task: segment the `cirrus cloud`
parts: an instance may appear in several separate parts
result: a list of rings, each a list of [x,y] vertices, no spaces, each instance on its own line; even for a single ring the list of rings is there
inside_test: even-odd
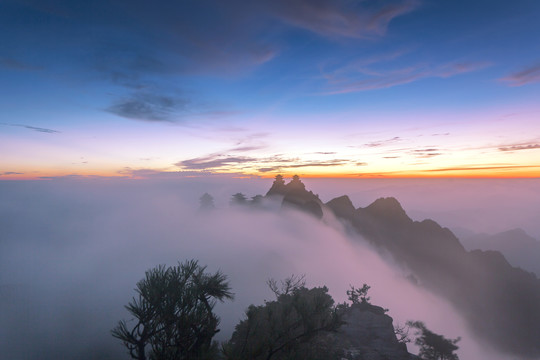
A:
[[[507,76],[500,79],[501,81],[506,82],[509,86],[513,87],[517,87],[522,86],[528,84],[540,82],[540,63],[527,67],[517,72],[515,72]]]

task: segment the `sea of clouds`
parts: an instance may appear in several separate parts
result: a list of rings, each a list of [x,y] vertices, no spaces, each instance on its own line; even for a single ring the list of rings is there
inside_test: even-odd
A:
[[[371,248],[360,238],[348,235],[340,223],[328,213],[322,221],[295,211],[275,211],[280,204],[269,204],[267,210],[258,211],[229,206],[230,195],[239,191],[251,196],[265,193],[271,184],[270,180],[210,177],[169,180],[60,179],[49,181],[0,181],[0,347],[6,359],[129,359],[121,343],[110,335],[110,331],[120,319],[130,319],[124,307],[135,294],[134,287],[148,269],[160,264],[173,265],[188,259],[197,259],[212,272],[220,270],[227,275],[235,296],[235,301],[218,304],[216,310],[222,319],[217,340],[226,341],[248,306],[274,298],[265,283],[268,278],[282,279],[293,274],[306,274],[307,286],[327,286],[335,301],[344,302],[349,285],[369,284],[372,303],[388,308],[395,323],[403,324],[408,320],[422,320],[432,330],[452,338],[461,336],[459,355],[464,359],[509,359],[506,355],[492,353],[487,347],[479,344],[465,326],[462,318],[448,303],[405,280],[407,274]],[[326,201],[349,190],[356,206],[367,206],[374,195],[404,197],[405,203],[425,211],[434,210],[435,204],[432,197],[422,208],[422,201],[414,197],[414,187],[384,183],[347,182],[346,186],[322,180],[304,180],[307,186],[314,189]],[[198,199],[206,191],[216,199],[216,210],[208,212],[199,211]]]

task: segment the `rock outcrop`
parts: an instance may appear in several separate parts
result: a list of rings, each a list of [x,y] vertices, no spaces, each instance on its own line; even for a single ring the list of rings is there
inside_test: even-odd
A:
[[[267,192],[266,196],[269,197],[282,196],[282,207],[295,208],[311,214],[320,219],[323,215],[322,207],[322,203],[319,198],[310,191],[306,190],[304,185],[296,174],[291,181],[286,185],[281,175],[277,175],[271,189]]]
[[[420,359],[415,355],[408,353],[406,344],[399,342],[395,334],[393,324],[393,320],[390,316],[386,315],[384,309],[373,305],[360,303],[353,305],[344,312],[343,319],[345,322],[335,335],[335,340],[344,351],[347,360],[411,360]]]

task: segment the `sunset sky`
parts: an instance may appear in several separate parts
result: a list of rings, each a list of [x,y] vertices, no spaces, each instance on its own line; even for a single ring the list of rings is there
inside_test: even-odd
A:
[[[361,0],[355,1],[291,0],[229,1],[183,0],[144,1],[2,0],[0,8],[0,179],[31,179],[73,175],[142,177],[207,175],[214,172],[274,177],[277,173],[306,176],[367,177],[465,176],[476,177],[540,177],[540,0],[501,1],[497,0]]]

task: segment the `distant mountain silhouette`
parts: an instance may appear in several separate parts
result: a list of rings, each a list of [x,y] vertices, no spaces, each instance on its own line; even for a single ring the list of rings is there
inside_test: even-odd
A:
[[[508,260],[512,265],[520,267],[527,271],[531,271],[535,273],[537,277],[540,277],[540,242],[527,234],[524,230],[517,228],[493,235],[483,234],[473,234],[461,237],[462,244],[469,250],[477,249],[486,250],[493,250],[500,251]]]
[[[348,224],[373,245],[382,251],[390,253],[397,262],[410,271],[419,284],[448,299],[466,318],[470,327],[479,336],[501,351],[509,352],[526,358],[540,358],[540,280],[533,274],[511,266],[500,252],[475,250],[468,252],[450,230],[442,227],[433,220],[413,221],[406,213],[398,201],[392,197],[378,199],[365,208],[355,208],[347,196],[338,197],[323,205],[317,197],[307,190],[297,177],[287,185],[278,176],[267,196],[279,195],[283,197],[283,207],[289,204],[313,214],[312,204],[317,204],[317,214],[323,214],[322,207],[330,209],[339,219]]]

